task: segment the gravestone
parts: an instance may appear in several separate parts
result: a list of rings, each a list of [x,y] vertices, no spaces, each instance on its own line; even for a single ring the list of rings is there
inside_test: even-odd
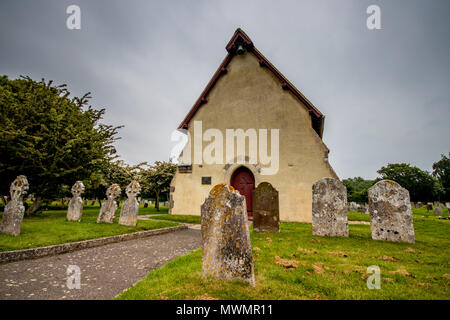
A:
[[[320,236],[337,236],[348,237],[347,196],[347,191],[345,186],[337,179],[327,177],[321,179],[314,184],[312,188],[312,234]]]
[[[144,200],[144,208],[148,208],[149,202],[148,200]]]
[[[124,202],[122,206],[119,220],[119,224],[129,226],[136,226],[139,206],[138,200],[137,202],[136,197],[140,192],[141,188],[137,181],[133,180],[126,188],[127,199]]]
[[[266,182],[262,182],[253,191],[253,230],[256,232],[280,232],[279,223],[279,201],[278,192],[270,183]]]
[[[428,204],[427,202],[427,208],[426,206],[427,211],[432,210],[433,210],[433,203],[429,202]]]
[[[417,202],[415,205],[416,208],[420,208],[423,207],[423,203],[421,202]]]
[[[409,192],[394,181],[388,180],[383,180],[378,182],[368,190],[372,239],[377,240],[387,240],[397,242],[402,242],[415,243],[415,238]]]
[[[252,253],[249,231],[245,196],[240,195],[231,185],[219,184],[214,187],[210,192],[208,197],[201,207],[202,254],[202,272],[204,276],[211,276],[230,280],[239,279],[247,281],[254,286],[254,273]]]
[[[446,202],[446,206],[449,210],[450,208],[450,202]]]
[[[436,206],[433,211],[434,214],[441,215],[443,211],[443,208],[439,206]]]
[[[352,212],[356,212],[357,210],[357,206],[356,202],[350,202],[349,207],[349,211]]]
[[[88,205],[88,199],[85,199],[84,201],[84,205]]]
[[[10,186],[10,194],[11,200],[5,205],[4,210],[2,221],[0,227],[0,232],[11,235],[16,236],[20,235],[23,218],[25,209],[23,203],[23,198],[29,189],[29,185],[26,176],[20,175],[14,180]]]
[[[120,197],[121,193],[121,187],[117,184],[113,184],[107,189],[106,193],[107,199],[102,203],[100,211],[97,219],[97,223],[113,223],[114,221],[116,211],[118,206],[116,200],[116,198]]]
[[[80,195],[84,192],[85,188],[84,184],[80,181],[76,181],[71,190],[73,197],[70,199],[68,207],[67,215],[66,219],[69,221],[75,221],[80,222],[82,217],[83,206],[83,202]]]
[[[366,203],[362,205],[361,205],[360,209],[362,213],[368,214],[369,212],[368,208],[368,204]]]

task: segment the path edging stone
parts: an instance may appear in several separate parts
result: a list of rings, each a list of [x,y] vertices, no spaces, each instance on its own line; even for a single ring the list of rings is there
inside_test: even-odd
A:
[[[70,252],[104,245],[118,242],[137,239],[152,236],[188,229],[188,225],[182,225],[178,226],[170,227],[160,229],[150,230],[118,235],[107,237],[86,240],[62,244],[43,247],[34,248],[19,250],[0,252],[0,264],[17,261],[40,258],[48,256],[56,255]]]

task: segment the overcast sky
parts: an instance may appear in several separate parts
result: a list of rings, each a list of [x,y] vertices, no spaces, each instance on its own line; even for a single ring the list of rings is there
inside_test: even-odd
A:
[[[122,159],[132,164],[144,161],[168,160],[173,143],[169,137],[190,109],[226,54],[225,46],[237,27],[241,27],[253,41],[256,47],[326,116],[323,140],[330,149],[330,162],[341,179],[356,176],[374,178],[378,169],[387,163],[406,162],[428,171],[441,154],[450,152],[449,126],[450,117],[450,0],[412,1],[313,0],[275,1],[188,0],[180,1],[93,1],[1,0],[0,5],[0,74],[6,74],[12,79],[25,74],[35,79],[52,79],[58,84],[66,83],[74,96],[92,92],[92,106],[106,108],[104,123],[125,126],[120,132],[121,139],[115,144]],[[66,26],[66,9],[71,3],[81,7],[81,30],[69,30]],[[367,7],[373,3],[381,7],[381,30],[370,30],[366,27]]]

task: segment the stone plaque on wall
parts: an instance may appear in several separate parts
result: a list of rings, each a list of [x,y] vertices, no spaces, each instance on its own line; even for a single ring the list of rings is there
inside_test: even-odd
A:
[[[208,177],[202,177],[201,179],[202,185],[211,185],[211,178],[210,176]]]

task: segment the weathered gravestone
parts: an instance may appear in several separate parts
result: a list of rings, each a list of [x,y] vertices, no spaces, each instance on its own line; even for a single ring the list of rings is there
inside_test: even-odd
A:
[[[76,221],[80,222],[82,217],[83,206],[83,202],[80,196],[83,192],[84,192],[85,188],[84,184],[80,181],[76,181],[74,185],[72,186],[71,191],[71,192],[73,196],[70,200],[68,206],[67,217],[66,217],[68,221]]]
[[[245,197],[241,195],[231,186],[223,184],[218,184],[210,192],[208,197],[201,207],[202,252],[202,271],[204,276],[211,276],[230,280],[237,279],[247,281],[254,286],[254,274],[252,254]]]
[[[148,200],[144,200],[144,208],[148,208],[149,203]]]
[[[360,212],[367,214],[369,213],[368,206],[367,204],[364,204],[360,206]]]
[[[421,208],[423,205],[423,203],[421,202],[417,202],[415,205],[416,208]]]
[[[266,182],[262,182],[253,191],[253,230],[256,232],[280,232],[279,223],[279,201],[278,192],[270,183]]]
[[[126,188],[126,193],[128,198],[123,203],[121,211],[119,220],[119,224],[129,226],[136,226],[139,206],[138,200],[137,202],[136,197],[140,192],[141,188],[137,181],[133,180]]]
[[[347,197],[347,192],[346,188],[339,180],[332,178],[322,178],[313,185],[312,190],[312,231],[313,235],[324,236],[337,236],[348,237]]]
[[[433,203],[429,202],[428,204],[427,202],[427,208],[426,206],[427,211],[433,210]]]
[[[443,210],[443,208],[439,206],[436,206],[433,211],[433,213],[438,215],[442,214]]]
[[[349,211],[354,212],[358,211],[357,210],[357,206],[356,202],[350,202],[349,207]]]
[[[113,223],[114,221],[116,211],[118,206],[116,200],[120,196],[121,192],[121,187],[117,184],[113,184],[107,189],[106,193],[107,199],[102,203],[100,211],[97,219],[97,223]]]
[[[21,227],[24,213],[25,209],[23,203],[23,198],[29,189],[29,185],[26,177],[20,174],[13,182],[10,186],[10,195],[11,199],[5,206],[1,225],[0,226],[0,232],[11,235],[16,236],[20,235]]]
[[[446,206],[450,211],[450,202],[446,202]]]
[[[398,183],[390,180],[382,180],[377,183],[368,190],[370,216],[371,224],[372,239],[377,240],[386,240],[398,242],[402,242],[415,243],[415,238],[409,193],[406,189],[401,187]]]

